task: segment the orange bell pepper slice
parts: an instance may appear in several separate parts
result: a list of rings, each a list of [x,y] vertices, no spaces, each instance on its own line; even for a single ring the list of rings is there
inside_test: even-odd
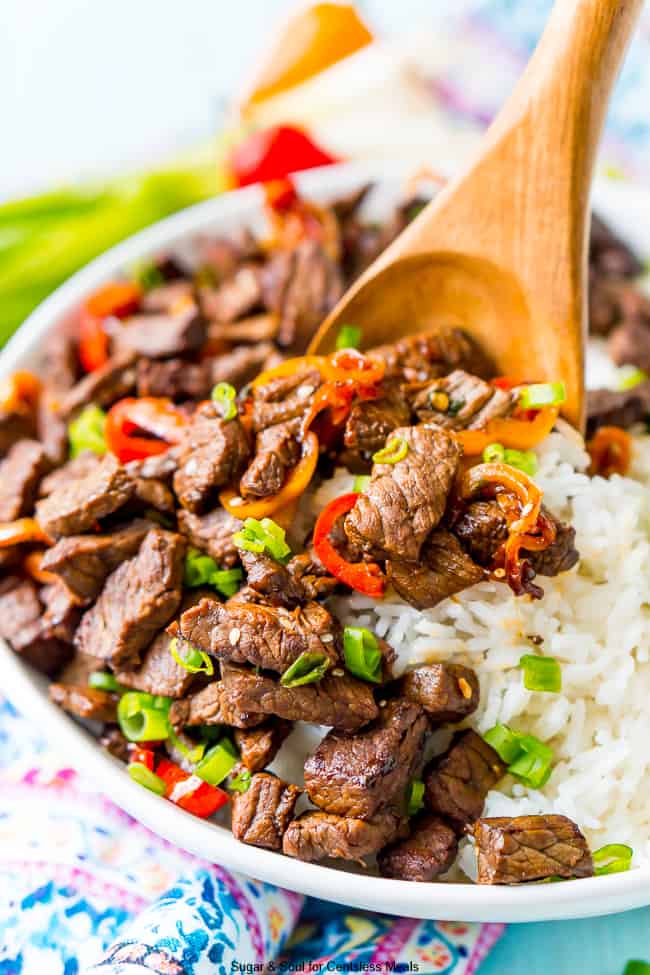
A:
[[[53,540],[45,533],[36,519],[30,517],[26,517],[10,522],[0,524],[0,548],[4,548],[23,543],[44,543],[49,546],[53,544]]]
[[[559,414],[559,407],[542,407],[531,421],[514,417],[491,419],[483,429],[454,431],[454,437],[461,445],[466,456],[480,455],[486,447],[493,443],[499,443],[508,448],[524,450],[537,446],[551,431]]]
[[[614,426],[602,426],[596,432],[594,436],[587,444],[587,450],[591,458],[591,464],[589,470],[591,476],[599,475],[608,478],[614,474],[625,476],[629,469],[632,453],[632,443],[630,435],[624,429]]]
[[[36,375],[26,370],[18,370],[0,382],[0,410],[7,413],[31,413],[37,404],[42,388],[42,383]]]
[[[310,482],[317,466],[319,454],[319,443],[315,434],[308,432],[304,439],[302,457],[279,492],[274,496],[256,501],[244,501],[231,487],[220,491],[219,499],[223,507],[233,516],[242,520],[248,518],[260,519],[267,517],[284,508],[303,494]]]

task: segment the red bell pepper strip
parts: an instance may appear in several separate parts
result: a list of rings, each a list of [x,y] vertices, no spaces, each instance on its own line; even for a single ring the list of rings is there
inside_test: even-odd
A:
[[[232,149],[229,160],[230,169],[238,186],[281,179],[294,172],[336,163],[339,159],[316,144],[303,130],[288,125],[277,125],[264,129],[255,131]]]
[[[156,773],[165,783],[165,797],[181,808],[201,818],[208,818],[229,801],[229,796],[225,791],[215,786],[210,785],[201,779],[185,771],[178,765],[166,759],[162,759],[156,769]]]
[[[133,282],[111,282],[99,288],[83,302],[81,309],[79,327],[79,359],[85,372],[91,372],[103,365],[109,357],[109,341],[103,327],[103,321],[109,317],[123,318],[137,310],[142,296],[142,288]]]
[[[322,511],[315,525],[313,537],[313,546],[318,557],[330,574],[351,588],[361,593],[379,598],[384,594],[386,580],[378,564],[365,562],[355,563],[348,562],[337,552],[329,538],[330,533],[338,518],[353,508],[359,496],[358,492],[346,494],[332,501]]]
[[[105,427],[105,438],[108,449],[123,463],[162,453],[169,449],[170,445],[181,441],[189,421],[186,415],[167,398],[141,397],[139,398],[126,398],[117,402],[108,412]],[[146,431],[151,437],[139,436],[137,431]]]
[[[129,763],[136,763],[144,765],[149,771],[154,772],[155,754],[152,749],[142,747],[136,744],[131,743],[128,747],[129,759]]]

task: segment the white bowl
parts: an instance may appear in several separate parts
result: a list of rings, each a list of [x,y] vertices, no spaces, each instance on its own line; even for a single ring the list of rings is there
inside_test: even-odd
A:
[[[131,781],[122,764],[101,749],[89,733],[48,700],[45,680],[27,667],[1,640],[2,690],[71,762],[124,810],[164,838],[201,857],[231,869],[299,892],[352,906],[405,916],[446,920],[517,922],[584,917],[626,910],[650,904],[650,869],[637,869],[628,873],[549,885],[493,887],[468,884],[408,883],[290,859],[279,854],[236,842],[228,828],[197,819]],[[166,249],[191,250],[191,238],[206,232],[227,232],[242,224],[260,225],[262,196],[256,187],[230,193],[191,208],[148,228],[99,257],[50,296],[26,321],[0,355],[0,378],[20,367],[28,367],[37,361],[44,336],[74,313],[83,297],[104,281],[147,256]],[[379,215],[398,199],[409,171],[404,165],[386,167],[352,164],[311,171],[299,177],[300,188],[316,199],[327,199],[371,179],[380,183],[373,205]],[[650,253],[650,193],[617,183],[599,185],[595,194],[598,210],[645,254]]]

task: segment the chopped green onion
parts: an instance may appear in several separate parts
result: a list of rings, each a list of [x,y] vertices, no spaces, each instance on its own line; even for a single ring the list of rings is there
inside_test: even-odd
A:
[[[182,641],[183,651],[182,657],[179,651],[179,639],[173,638],[170,642],[169,647],[169,651],[176,663],[191,674],[203,673],[211,677],[214,673],[214,663],[207,653],[192,646],[184,641]]]
[[[551,748],[532,735],[520,735],[518,741],[521,752],[508,767],[508,772],[520,780],[523,784],[535,789],[542,788],[548,780],[552,770],[553,752]]]
[[[404,459],[408,453],[409,449],[407,441],[401,437],[392,437],[387,442],[385,447],[373,454],[372,459],[374,463],[395,464]]]
[[[143,261],[132,268],[131,272],[135,281],[146,291],[150,290],[163,284],[165,279],[160,269],[154,261]]]
[[[88,686],[95,689],[118,693],[122,693],[126,692],[126,688],[117,681],[113,674],[107,671],[97,671],[90,674],[88,681]]]
[[[364,492],[371,479],[370,475],[358,475],[354,478],[353,487],[353,491],[359,493]]]
[[[525,688],[532,691],[559,693],[562,688],[562,674],[560,665],[555,658],[527,654],[520,657],[519,666],[523,672],[523,680]]]
[[[504,763],[510,764],[517,756],[520,752],[520,748],[518,742],[519,734],[513,731],[507,726],[503,724],[498,724],[485,733],[484,739],[497,753]]]
[[[225,779],[237,762],[239,758],[237,751],[228,738],[224,738],[211,748],[194,768],[194,773],[209,784],[216,787]]]
[[[508,448],[504,452],[504,462],[513,467],[522,471],[532,477],[537,473],[538,465],[537,457],[533,450],[522,451]]]
[[[626,365],[618,369],[617,374],[617,381],[616,386],[619,391],[626,391],[635,387],[649,378],[647,373],[642,370],[630,365]]]
[[[212,389],[211,396],[212,401],[217,404],[221,412],[222,418],[227,421],[232,419],[237,415],[236,394],[236,389],[230,384],[226,382],[220,382]]]
[[[234,544],[238,547],[252,552],[260,554],[265,552],[280,563],[284,563],[291,554],[291,548],[286,544],[286,532],[270,518],[265,518],[260,521],[252,518],[247,518],[243,524],[243,528],[232,536]]]
[[[321,680],[329,668],[331,661],[326,655],[320,653],[304,651],[287,669],[280,678],[281,685],[285,687],[296,687],[316,682]]]
[[[239,590],[243,576],[243,572],[239,567],[227,570],[218,570],[212,573],[208,582],[219,592],[227,598],[231,597]]]
[[[630,960],[627,964],[625,969],[623,975],[650,975],[650,964],[639,960]]]
[[[525,409],[535,409],[547,406],[552,406],[559,405],[566,401],[566,390],[563,382],[554,382],[550,383],[538,383],[525,386],[521,389],[520,394],[519,405]]]
[[[605,875],[628,871],[631,867],[633,852],[632,848],[623,844],[609,844],[592,853],[592,857],[595,867],[595,875]]]
[[[165,793],[166,789],[165,782],[157,775],[149,769],[143,763],[133,762],[127,765],[127,770],[131,778],[140,785],[162,797]]]
[[[351,325],[343,325],[337,336],[336,343],[336,350],[351,348],[357,349],[360,344],[362,333],[361,328]]]
[[[74,458],[84,451],[89,450],[99,455],[105,454],[107,450],[105,434],[106,413],[98,406],[91,404],[84,408],[78,416],[68,424],[68,438],[70,446],[70,457]]]
[[[421,810],[424,804],[423,800],[425,788],[423,781],[416,779],[411,783],[407,802],[407,812],[408,816],[413,816]]]
[[[175,733],[174,729],[170,727],[169,740],[178,751],[193,764],[201,760],[206,750],[206,744],[202,742],[197,744],[192,747],[188,747],[182,739]],[[216,730],[220,733],[220,729]]]
[[[501,443],[492,443],[485,447],[483,451],[482,458],[485,463],[503,462],[505,457],[505,449]]]
[[[381,682],[382,676],[382,656],[375,636],[367,628],[347,626],[344,630],[344,656],[347,669],[356,676],[366,681],[377,683]]]
[[[232,778],[227,787],[232,791],[243,793],[249,790],[251,779],[251,774],[249,770],[245,769],[240,773]]]
[[[118,722],[125,737],[131,741],[146,741],[165,740],[169,735],[169,724],[168,715],[171,699],[160,696],[155,696],[142,692],[129,691],[122,696],[118,705]]]

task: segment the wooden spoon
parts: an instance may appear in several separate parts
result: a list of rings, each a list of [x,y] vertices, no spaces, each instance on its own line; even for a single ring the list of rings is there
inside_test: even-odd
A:
[[[557,0],[537,48],[517,86],[485,136],[477,160],[437,196],[347,292],[316,334],[309,351],[330,352],[342,323],[362,326],[365,348],[453,323],[474,336],[493,360],[500,374],[522,379],[564,380],[568,394],[563,413],[580,429],[584,423],[584,364],[589,198],[594,161],[609,95],[643,0]],[[399,140],[399,123],[396,119],[395,138]]]

